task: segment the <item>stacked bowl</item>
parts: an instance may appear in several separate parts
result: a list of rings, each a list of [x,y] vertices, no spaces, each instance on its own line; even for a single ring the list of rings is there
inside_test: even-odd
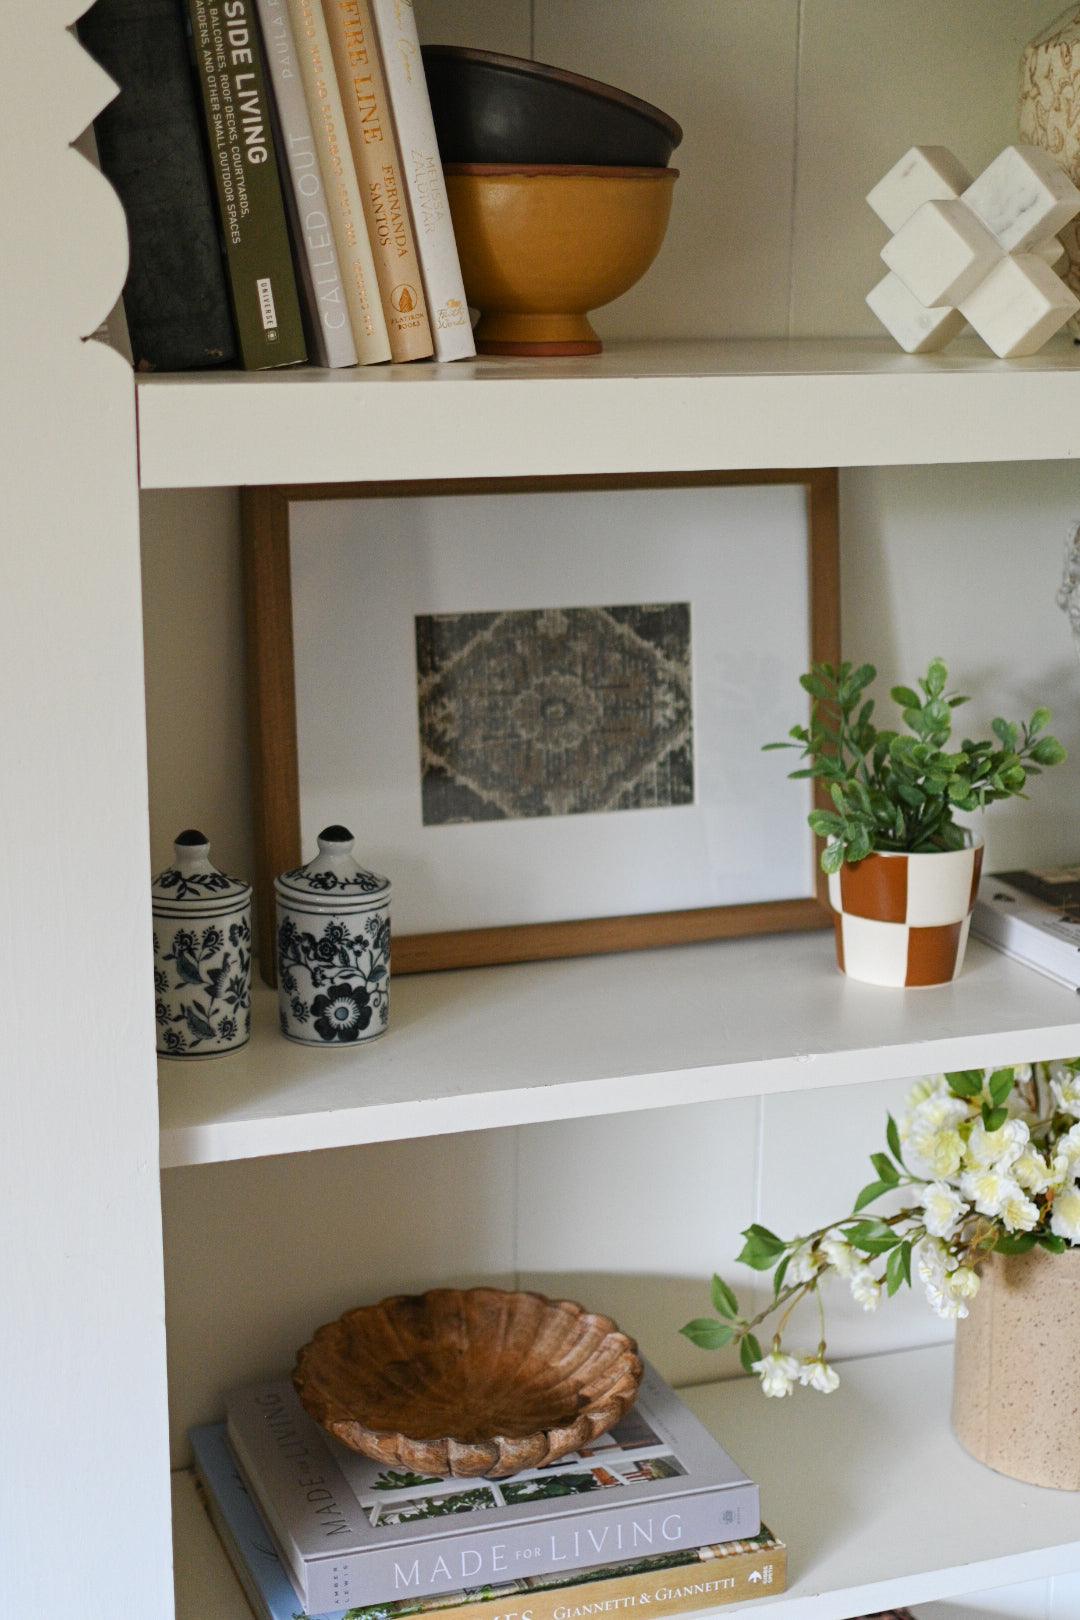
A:
[[[481,312],[475,338],[480,353],[524,356],[599,354],[602,346],[586,314],[626,292],[648,269],[663,243],[677,171],[667,165],[683,134],[678,124],[659,109],[623,91],[567,71],[528,60],[470,48],[426,46],[423,56],[466,291],[471,304]]]

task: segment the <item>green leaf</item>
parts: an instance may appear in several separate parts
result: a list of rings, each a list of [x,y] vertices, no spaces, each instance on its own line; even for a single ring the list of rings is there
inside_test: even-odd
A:
[[[984,1103],[982,1107],[982,1119],[985,1129],[989,1132],[997,1131],[1004,1125],[1008,1117],[1008,1110],[1004,1107],[991,1108],[988,1104]]]
[[[1067,757],[1066,751],[1059,741],[1053,737],[1044,737],[1039,740],[1031,751],[1031,755],[1038,764],[1044,766],[1052,766],[1063,762]]]
[[[830,875],[839,871],[844,862],[844,845],[838,841],[826,846],[822,853],[820,863],[822,871]]]
[[[905,1283],[910,1284],[910,1244],[901,1243],[889,1254],[886,1264],[885,1276],[888,1296],[892,1298]]]
[[[774,1298],[778,1297],[783,1287],[784,1281],[791,1258],[791,1253],[785,1255],[776,1268],[773,1281]]]
[[[733,1318],[738,1316],[738,1301],[732,1289],[717,1275],[713,1275],[711,1289],[711,1298],[714,1309],[723,1317]]]
[[[943,660],[935,657],[928,668],[925,685],[929,696],[934,699],[939,698],[944,691],[947,682],[948,674],[947,668]]]
[[[1051,712],[1048,708],[1040,707],[1035,710],[1028,727],[1029,736],[1034,736],[1049,724],[1052,718]]]
[[[998,1237],[994,1246],[997,1252],[1008,1255],[1021,1255],[1030,1251],[1038,1241],[1034,1233],[1021,1233],[1011,1234],[1002,1232]]]
[[[899,1182],[899,1173],[888,1156],[882,1153],[871,1154],[871,1161],[881,1180],[894,1185]]]
[[[1015,723],[1008,722],[998,716],[991,722],[991,729],[1006,751],[1010,753],[1016,753],[1019,741],[1019,730]]]
[[[1039,1235],[1038,1242],[1046,1250],[1054,1254],[1063,1254],[1068,1246],[1064,1238],[1052,1233],[1047,1232]]]
[[[904,709],[921,710],[921,699],[911,688],[901,685],[893,687],[890,692],[891,699]]]
[[[760,1343],[752,1333],[747,1333],[743,1338],[740,1344],[740,1359],[743,1367],[748,1373],[753,1371],[753,1363],[763,1359]]]
[[[903,1165],[899,1129],[897,1123],[892,1115],[887,1114],[887,1129],[886,1133],[888,1146],[897,1162]]]
[[[787,1247],[784,1241],[763,1227],[753,1224],[742,1233],[745,1240],[743,1248],[737,1257],[738,1261],[756,1270],[770,1270]]]
[[[946,1080],[954,1094],[965,1099],[971,1099],[977,1097],[981,1094],[983,1085],[983,1072],[979,1070],[968,1070],[946,1073]]]
[[[878,1198],[893,1190],[893,1184],[880,1180],[868,1184],[860,1192],[855,1201],[852,1212],[856,1214]]]
[[[875,1219],[856,1224],[845,1232],[848,1243],[864,1252],[873,1255],[884,1254],[901,1242],[900,1236],[885,1222]]]
[[[804,690],[814,697],[824,701],[830,701],[833,696],[833,691],[820,674],[815,669],[800,677],[800,684]]]
[[[730,1325],[707,1318],[699,1318],[688,1323],[679,1331],[699,1348],[706,1350],[718,1350],[732,1341],[735,1329]]]
[[[992,1104],[996,1107],[1004,1104],[1012,1090],[1014,1082],[1014,1071],[1010,1068],[1004,1068],[995,1071],[991,1076],[987,1088]]]

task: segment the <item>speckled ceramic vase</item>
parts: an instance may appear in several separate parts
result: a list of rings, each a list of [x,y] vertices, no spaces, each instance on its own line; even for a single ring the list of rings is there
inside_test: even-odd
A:
[[[323,1048],[349,1048],[385,1033],[389,1016],[390,978],[390,882],[360,865],[353,853],[353,834],[343,826],[331,826],[318,835],[319,854],[305,866],[281,875],[275,882],[277,917],[277,962],[280,1028],[292,1040]]]
[[[250,1035],[251,979],[251,886],[224,874],[209,861],[209,843],[202,832],[189,828],[174,841],[174,863],[155,878],[152,888],[157,1032],[157,1049],[163,1056],[186,1059],[219,1056],[245,1045]]]
[[[981,1269],[981,1287],[969,1307],[970,1315],[958,1324],[953,1405],[953,1428],[960,1442],[972,1456],[994,1470],[1027,1483],[1071,1491],[1080,1490],[1080,1278],[1080,1249],[1056,1256],[1037,1247],[1022,1256],[992,1255]]]

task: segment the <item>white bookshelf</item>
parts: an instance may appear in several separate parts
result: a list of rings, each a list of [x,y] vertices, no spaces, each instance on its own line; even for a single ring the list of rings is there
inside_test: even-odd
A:
[[[908,1076],[954,1068],[1035,1060],[1080,1048],[1080,997],[973,940],[964,974],[951,985],[904,996],[844,978],[836,971],[831,935],[812,933],[394,979],[393,1037],[328,1052],[287,1041],[278,1033],[276,996],[263,986],[255,991],[253,1039],[243,1051],[217,1063],[159,1062],[162,1167],[458,1132]]]
[[[612,473],[1071,459],[1080,454],[1080,350],[1064,337],[1028,361],[1001,362],[974,340],[958,343],[941,356],[907,357],[886,341],[847,339],[611,343],[599,358],[535,361],[485,359],[448,365],[387,366],[331,373],[308,369],[274,373],[195,373],[141,377],[137,384],[142,488]]]
[[[682,1392],[690,1405],[761,1487],[763,1518],[788,1547],[789,1587],[785,1594],[713,1611],[716,1615],[759,1614],[771,1620],[835,1620],[1069,1572],[1080,1565],[1080,1528],[1074,1495],[1030,1487],[996,1474],[969,1459],[949,1430],[952,1347],[942,1346],[856,1360],[841,1366],[842,1388],[827,1398],[804,1390],[786,1402],[764,1400],[755,1380],[741,1379]],[[174,1474],[178,1620],[249,1620],[250,1611],[198,1499],[190,1473]]]

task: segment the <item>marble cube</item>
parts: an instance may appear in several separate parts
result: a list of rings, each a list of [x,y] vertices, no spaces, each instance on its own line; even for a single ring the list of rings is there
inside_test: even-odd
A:
[[[939,352],[963,329],[964,319],[957,309],[946,306],[932,308],[922,305],[896,274],[890,272],[868,293],[866,302],[878,319],[902,349],[911,354],[925,354]]]
[[[975,290],[960,303],[960,311],[982,339],[999,357],[1007,359],[1033,355],[1053,336],[1080,307],[1080,302],[1042,257],[1030,253],[1009,255],[998,263]]]
[[[1022,253],[1047,237],[1055,236],[1080,209],[1080,192],[1068,176],[1047,153],[1031,145],[1013,145],[1005,148],[962,194],[962,199],[1006,252]]]
[[[914,146],[897,162],[869,193],[866,201],[892,234],[897,232],[924,202],[955,200],[972,184],[971,177],[956,157],[946,148],[938,146]]]
[[[962,199],[924,202],[910,217],[881,252],[881,259],[903,282],[919,302],[926,306],[957,305],[971,293],[1002,257],[1002,248]]]

